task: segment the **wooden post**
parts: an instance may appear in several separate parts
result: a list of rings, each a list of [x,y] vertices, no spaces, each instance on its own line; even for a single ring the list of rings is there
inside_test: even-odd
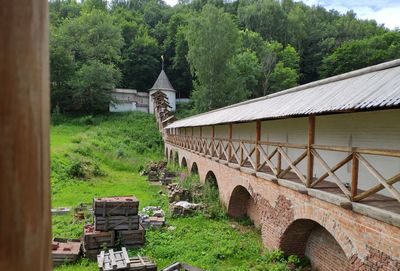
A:
[[[352,162],[352,174],[351,193],[351,199],[354,200],[354,199],[357,195],[358,185],[358,181],[359,165],[359,161],[357,157],[356,153],[353,153]]]
[[[280,174],[282,170],[282,156],[280,152],[278,152],[277,155],[278,159],[277,157],[277,175],[281,175]]]
[[[194,144],[193,146],[194,138],[194,127],[191,127],[191,133],[190,148],[192,150],[194,150]]]
[[[0,77],[1,87],[0,110],[0,182],[1,186],[0,193],[0,241],[0,270],[14,271],[31,270],[51,271],[51,241],[49,155],[49,65],[48,42],[48,0],[21,0],[19,1],[2,1],[0,11]]]
[[[313,171],[314,163],[314,158],[312,154],[312,146],[315,142],[315,115],[311,115],[308,119],[308,134],[307,155],[307,174],[306,185],[307,187],[311,187],[312,179],[313,179],[313,175],[314,169]]]
[[[255,148],[256,148],[255,152],[256,158],[256,169],[254,170],[258,171],[259,170],[260,162],[260,152],[258,148],[259,148],[259,142],[261,138],[261,122],[259,119],[256,123],[256,144]]]
[[[203,148],[202,133],[202,126],[200,126],[200,132],[199,130],[200,136],[200,145],[199,148],[200,146],[199,152],[202,153]]]
[[[215,144],[214,140],[215,134],[215,127],[216,126],[212,125],[211,134],[211,152],[210,154],[212,158],[214,155],[214,149],[215,145],[213,144]]]
[[[228,156],[230,157],[227,157],[227,162],[230,162],[230,160],[232,156],[232,137],[233,127],[232,123],[229,124],[228,137],[229,141]]]

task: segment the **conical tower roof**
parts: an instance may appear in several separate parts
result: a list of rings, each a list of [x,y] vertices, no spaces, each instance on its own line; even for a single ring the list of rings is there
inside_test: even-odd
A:
[[[163,69],[162,69],[156,81],[153,86],[150,90],[164,90],[175,91],[170,82],[166,74]]]

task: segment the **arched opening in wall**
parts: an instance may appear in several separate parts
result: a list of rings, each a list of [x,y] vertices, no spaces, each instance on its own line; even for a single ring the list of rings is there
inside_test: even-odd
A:
[[[299,219],[292,223],[286,230],[282,237],[280,245],[280,249],[284,251],[286,255],[297,255],[301,257],[305,256],[310,259],[311,265],[313,270],[329,271],[346,270],[350,270],[350,264],[342,248],[333,236],[323,227],[317,222],[307,219]]]
[[[196,162],[193,162],[191,169],[191,174],[198,174],[198,167]]]
[[[217,189],[218,191],[218,184],[217,179],[215,175],[212,171],[208,171],[208,173],[206,175],[205,179],[205,183],[210,185],[212,187]]]
[[[165,157],[168,161],[169,157],[169,152],[167,147],[165,150]]]
[[[228,210],[228,215],[235,218],[244,218],[248,217],[254,224],[257,228],[260,224],[260,216],[259,211],[253,198],[245,187],[238,185],[233,190],[229,201]]]
[[[187,168],[187,162],[185,158],[186,157],[183,157],[181,163],[181,167],[186,168]]]
[[[174,154],[174,159],[173,160],[176,165],[179,165],[179,158],[177,150]]]
[[[173,160],[173,153],[172,148],[169,153],[169,155],[168,160],[172,162]]]

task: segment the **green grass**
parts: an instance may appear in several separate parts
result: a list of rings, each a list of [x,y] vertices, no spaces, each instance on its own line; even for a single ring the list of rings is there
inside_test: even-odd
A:
[[[148,161],[162,159],[163,153],[162,141],[152,116],[140,113],[130,113],[90,117],[68,117],[58,116],[54,118],[51,133],[52,183],[52,207],[75,207],[82,203],[91,204],[93,197],[125,195],[135,195],[140,201],[140,206],[159,205],[168,211],[168,203],[164,188],[147,183],[146,177],[140,176],[139,172]],[[141,249],[130,251],[131,254],[139,253],[150,257],[157,262],[159,269],[178,260],[209,270],[289,270],[283,255],[275,257],[270,253],[263,253],[260,232],[252,226],[247,226],[219,215],[213,220],[200,213],[192,217],[184,218],[172,218],[167,214],[167,225],[164,229],[147,231],[146,236],[146,246]],[[53,216],[53,237],[80,238],[84,224],[91,222],[91,218],[81,221],[76,221],[72,213],[62,216]],[[73,271],[88,270],[98,270],[96,263],[83,259],[77,263],[60,267],[56,269]],[[168,226],[176,227],[175,230],[168,230]]]

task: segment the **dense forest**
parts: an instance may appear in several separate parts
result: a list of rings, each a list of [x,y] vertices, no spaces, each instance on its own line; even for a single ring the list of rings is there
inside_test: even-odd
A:
[[[203,112],[247,99],[261,96],[294,86],[400,57],[400,31],[388,29],[372,20],[361,20],[351,11],[344,14],[318,6],[308,6],[303,3],[290,0],[240,0],[236,1],[210,0],[182,0],[173,8],[161,0],[83,0],[50,0],[50,34],[51,100],[53,110],[59,112],[80,112],[91,113],[106,110],[111,99],[110,90],[116,87],[129,88],[145,91],[151,88],[161,68],[161,54],[165,60],[165,69],[179,97],[191,97],[195,112]]]

